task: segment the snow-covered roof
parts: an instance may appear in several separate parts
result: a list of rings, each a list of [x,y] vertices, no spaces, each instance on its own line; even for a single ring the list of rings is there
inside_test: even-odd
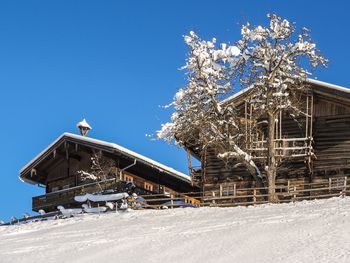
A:
[[[170,167],[156,161],[152,159],[137,153],[115,143],[105,142],[107,141],[100,140],[66,132],[60,136],[53,142],[28,163],[19,171],[21,175],[27,168],[33,164],[39,159],[55,145],[59,141],[64,138],[73,139],[94,144],[106,147],[121,153],[135,159],[139,162],[141,162],[147,165],[157,169],[168,173],[182,180],[187,182],[191,182],[190,177],[185,174],[178,171]],[[25,179],[20,177],[21,181],[25,180],[30,183],[26,177]]]
[[[348,88],[333,84],[322,81],[317,80],[308,78],[307,81],[307,83],[312,84],[339,91],[343,92],[348,93],[350,94],[350,89]],[[232,95],[220,102],[220,104],[223,104],[232,100],[238,97],[248,91],[252,89],[252,85],[248,87],[243,89]]]
[[[248,87],[247,87],[243,89],[242,89],[236,93],[221,101],[220,104],[223,104],[230,101],[239,96],[252,89],[253,87],[254,86],[250,86]]]
[[[307,81],[308,83],[317,85],[332,89],[348,93],[350,93],[350,89],[345,87],[329,83],[326,82],[313,79],[310,79],[310,77]]]

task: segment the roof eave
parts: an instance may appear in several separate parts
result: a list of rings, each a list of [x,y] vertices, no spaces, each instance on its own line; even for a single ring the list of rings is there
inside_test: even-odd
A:
[[[128,149],[116,144],[103,141],[91,138],[73,134],[69,133],[64,133],[41,152],[33,159],[24,166],[20,171],[20,180],[31,183],[37,184],[37,182],[34,182],[26,177],[25,177],[35,165],[39,163],[50,154],[56,146],[60,144],[65,140],[73,142],[78,143],[84,142],[89,144],[93,147],[100,148],[97,146],[103,146],[106,151],[113,153],[118,153],[128,157],[128,158],[136,160],[140,163],[164,173],[176,178],[186,183],[191,184],[191,180],[187,175],[183,174],[172,168],[164,165],[153,160],[149,158],[136,153]]]
[[[27,178],[23,175],[20,175],[19,178],[22,182],[28,183],[34,185],[39,184],[39,182],[34,181]]]
[[[306,81],[307,83],[323,87],[334,90],[350,94],[350,89],[345,87],[329,83],[322,81],[317,80],[309,78]],[[252,90],[252,86],[250,86],[248,87],[243,89],[229,97],[220,102],[220,104],[224,104],[229,102],[236,101],[241,97],[247,96],[247,93]]]

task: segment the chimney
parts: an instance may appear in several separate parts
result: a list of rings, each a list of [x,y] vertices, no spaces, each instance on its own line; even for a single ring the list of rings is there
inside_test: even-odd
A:
[[[92,129],[90,125],[86,122],[85,117],[83,120],[78,123],[77,124],[77,128],[79,128],[80,132],[80,133],[82,136],[86,136],[89,131],[90,130]]]

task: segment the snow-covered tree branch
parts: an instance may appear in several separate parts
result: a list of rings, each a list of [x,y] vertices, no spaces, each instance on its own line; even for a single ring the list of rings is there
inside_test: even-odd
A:
[[[209,41],[202,40],[193,32],[184,38],[190,50],[185,69],[187,73],[187,85],[177,92],[171,105],[176,109],[171,118],[171,122],[164,124],[158,133],[158,137],[186,147],[197,148],[202,152],[209,147],[215,149],[218,157],[227,161],[232,160],[243,164],[254,178],[259,182],[264,174],[267,178],[269,189],[269,200],[273,202],[278,201],[275,192],[275,181],[277,173],[277,167],[283,159],[276,159],[275,142],[275,128],[277,115],[286,112],[296,115],[305,113],[300,105],[301,94],[305,94],[309,90],[305,80],[312,74],[307,70],[322,66],[326,66],[327,62],[310,38],[308,29],[304,28],[297,35],[294,24],[272,13],[269,17],[269,25],[252,27],[248,23],[241,28],[241,37],[235,45],[223,44],[217,47],[215,38]],[[259,123],[265,123],[267,135],[267,152],[263,162],[256,165],[246,142],[245,129],[239,120],[238,111],[232,103],[221,103],[226,94],[233,93],[233,88],[238,82],[242,87],[250,87],[251,96],[248,102],[253,106],[254,121],[250,125],[250,129],[260,130]],[[264,167],[265,171],[261,172],[258,167]]]
[[[223,44],[218,48],[216,48],[216,38],[209,41],[205,41],[199,38],[194,32],[190,32],[189,36],[185,36],[185,41],[191,50],[185,67],[183,67],[187,70],[188,84],[177,92],[171,105],[175,106],[175,111],[171,118],[171,122],[162,125],[162,129],[158,133],[158,137],[169,141],[173,141],[182,146],[198,148],[203,154],[208,147],[211,147],[217,151],[218,157],[226,161],[233,159],[237,160],[247,167],[248,171],[260,182],[261,175],[260,171],[250,156],[243,147],[245,145],[242,130],[233,104],[221,104],[220,102],[228,92],[232,92],[233,86],[241,61],[240,51],[238,47],[233,45]]]
[[[274,141],[275,137],[275,129],[276,115],[281,111],[288,112],[293,112],[293,114],[301,114],[302,110],[299,104],[300,94],[307,92],[308,87],[306,80],[312,74],[306,69],[320,66],[326,66],[327,61],[320,53],[315,44],[311,41],[308,29],[302,28],[301,32],[296,36],[295,26],[288,21],[274,14],[268,14],[269,22],[269,27],[258,26],[252,27],[248,24],[243,26],[241,32],[242,38],[238,43],[242,53],[244,73],[241,79],[241,84],[249,86],[254,90],[251,102],[254,106],[256,118],[266,117],[268,123],[267,132],[267,147],[268,149],[265,167],[269,188],[269,199],[273,202],[278,201],[275,192],[275,182],[278,163],[276,159],[275,145]]]
[[[97,182],[102,192],[102,188],[99,182],[103,181],[114,175],[115,164],[114,164],[113,160],[107,159],[108,158],[103,158],[100,154],[94,153],[92,157],[91,158],[91,166],[89,171],[87,171],[81,170],[76,172],[79,176],[80,181],[84,182],[88,181],[93,182]]]

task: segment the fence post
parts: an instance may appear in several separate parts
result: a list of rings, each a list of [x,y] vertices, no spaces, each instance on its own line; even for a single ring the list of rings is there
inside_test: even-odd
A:
[[[234,184],[234,197],[236,197],[236,184]]]
[[[136,205],[137,201],[134,195],[132,194],[128,200],[129,200],[130,205],[131,209],[136,209],[137,207]],[[141,206],[143,205],[142,203]]]
[[[343,193],[343,197],[346,196],[347,181],[347,176],[345,176],[344,179],[344,184]]]
[[[213,190],[212,193],[213,198],[212,203],[215,204],[216,203],[215,200],[215,192]]]
[[[288,180],[287,183],[287,193],[290,193],[290,180]]]
[[[253,194],[253,202],[255,205],[256,201],[256,190],[254,187]]]
[[[171,195],[171,202],[170,200],[171,204],[171,209],[175,208],[174,207],[173,195]]]
[[[220,197],[222,197],[223,193],[223,187],[221,183],[220,185]]]
[[[329,178],[329,194],[331,192],[332,178]]]
[[[295,202],[296,196],[296,186],[293,187],[293,193],[294,191],[293,198]]]

